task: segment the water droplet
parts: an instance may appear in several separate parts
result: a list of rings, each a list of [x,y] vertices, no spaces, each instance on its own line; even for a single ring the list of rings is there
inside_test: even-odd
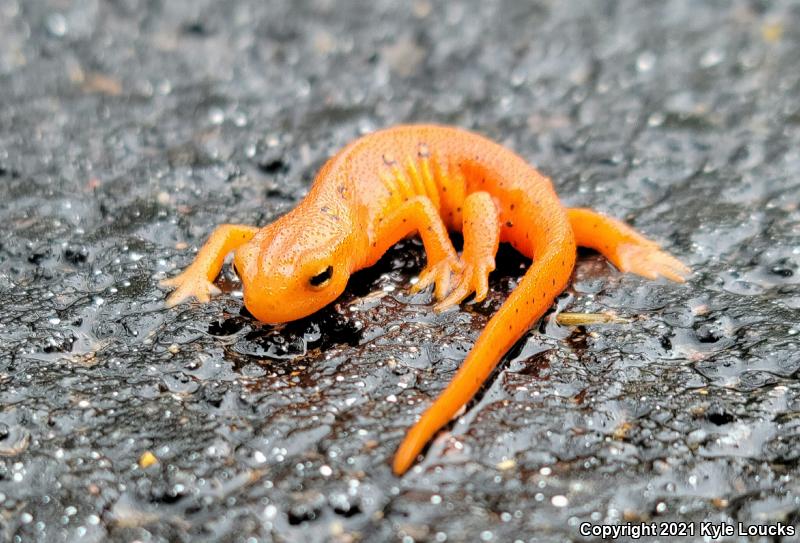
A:
[[[53,13],[47,17],[46,26],[49,32],[56,37],[63,37],[66,33],[68,29],[66,17],[59,13]]]
[[[655,63],[656,59],[655,55],[650,51],[643,51],[637,58],[636,63],[636,67],[639,72],[646,72],[650,71],[653,67]]]
[[[236,127],[243,127],[247,125],[248,121],[247,117],[244,113],[236,111],[233,115],[233,121]]]
[[[666,119],[665,115],[661,112],[653,112],[648,118],[647,124],[651,127],[657,127],[662,125]]]
[[[158,93],[162,95],[169,95],[172,91],[172,86],[171,81],[165,79],[158,84],[156,88]]]
[[[220,108],[216,107],[209,108],[208,116],[211,123],[217,125],[224,123],[225,116],[224,112]]]
[[[565,507],[569,504],[567,497],[563,495],[556,495],[551,498],[551,502],[553,506],[558,507]]]
[[[702,55],[700,61],[700,65],[705,68],[709,68],[715,66],[721,62],[724,58],[724,53],[716,49],[711,49]]]

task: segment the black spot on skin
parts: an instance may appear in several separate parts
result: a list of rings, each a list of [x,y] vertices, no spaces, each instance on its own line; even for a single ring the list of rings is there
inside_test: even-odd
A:
[[[462,209],[461,207],[457,207],[456,211],[459,213],[461,213]]]
[[[344,198],[346,194],[346,188],[343,184],[338,187],[338,191],[341,197]]]
[[[431,232],[433,231],[432,226],[428,226],[427,229],[427,231]]]
[[[383,162],[388,166],[392,166],[397,165],[397,161],[393,158],[391,156],[387,157],[384,153],[384,155],[382,155]]]
[[[511,221],[507,221],[506,224],[506,226],[510,228],[513,227],[513,223]]]
[[[404,217],[402,220],[403,223],[406,223],[407,221],[406,217],[405,219]]]
[[[514,211],[513,210],[515,209],[515,205],[516,204],[512,203],[510,205],[510,210]]]
[[[447,192],[447,186],[442,185],[444,186],[442,186],[442,191],[445,192]]]
[[[321,212],[324,213],[328,213],[329,209],[327,206],[323,206],[321,209]]]
[[[430,156],[430,150],[427,144],[428,143],[420,142],[418,148],[418,157],[422,158],[426,158]]]

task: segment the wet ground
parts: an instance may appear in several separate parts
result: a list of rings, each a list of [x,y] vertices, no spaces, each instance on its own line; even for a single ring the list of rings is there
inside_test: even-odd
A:
[[[288,541],[557,541],[581,539],[580,524],[683,521],[758,524],[795,523],[800,515],[800,354],[800,5],[790,1],[542,2],[296,2],[157,0],[0,0],[0,343],[0,541]],[[264,224],[296,205],[325,158],[357,136],[378,128],[412,120],[453,124],[477,130],[511,147],[552,177],[566,204],[590,206],[627,219],[697,270],[685,286],[621,275],[596,254],[582,252],[572,285],[557,305],[570,311],[612,312],[632,319],[629,323],[568,329],[546,319],[511,355],[466,414],[431,445],[422,463],[400,480],[391,475],[389,461],[404,431],[443,387],[526,263],[509,252],[503,254],[488,302],[434,315],[425,296],[405,293],[425,258],[418,243],[407,242],[357,278],[336,305],[281,330],[259,325],[242,312],[234,273],[226,268],[219,282],[227,293],[208,304],[165,309],[158,280],[185,266],[213,227],[222,222]]]

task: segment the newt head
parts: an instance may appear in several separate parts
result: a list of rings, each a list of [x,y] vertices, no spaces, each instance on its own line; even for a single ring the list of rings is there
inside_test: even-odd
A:
[[[244,304],[250,313],[260,321],[275,324],[291,321],[310,315],[332,302],[341,295],[354,268],[356,238],[358,234],[346,212],[336,216],[327,211],[310,210],[301,206],[262,229],[248,242],[234,252],[234,265],[243,283]]]

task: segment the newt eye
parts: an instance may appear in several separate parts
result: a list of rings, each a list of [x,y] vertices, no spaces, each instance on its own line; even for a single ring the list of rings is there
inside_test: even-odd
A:
[[[311,287],[316,288],[321,288],[327,285],[331,278],[333,274],[333,267],[329,265],[321,272],[313,276],[309,279],[309,283]]]

